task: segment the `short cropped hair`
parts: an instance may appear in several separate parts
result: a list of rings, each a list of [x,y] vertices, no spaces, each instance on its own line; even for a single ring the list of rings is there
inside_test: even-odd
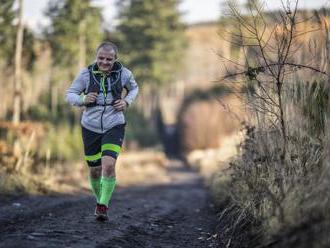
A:
[[[96,51],[97,54],[100,49],[110,50],[114,50],[115,52],[115,57],[117,60],[118,54],[118,50],[117,46],[113,43],[108,41],[103,41],[105,42],[100,43],[97,48]]]

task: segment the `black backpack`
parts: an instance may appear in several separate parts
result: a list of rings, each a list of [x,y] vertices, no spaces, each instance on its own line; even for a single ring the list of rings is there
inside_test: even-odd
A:
[[[122,70],[114,70],[116,71],[111,71],[109,75],[106,76],[105,81],[107,82],[106,87],[107,85],[106,93],[105,95],[109,93],[111,93],[113,97],[113,101],[109,104],[102,104],[92,103],[87,105],[88,107],[100,105],[102,106],[109,105],[113,105],[114,101],[121,99],[123,88],[121,80],[121,74]],[[102,75],[98,69],[97,64],[95,63],[90,65],[89,64],[88,69],[90,78],[89,83],[87,90],[85,90],[85,94],[87,94],[91,92],[95,92],[99,94],[102,92],[104,94],[103,90],[101,90],[101,77],[105,75]],[[109,80],[107,79],[110,79],[110,88],[108,84]],[[116,61],[114,66],[116,66]]]

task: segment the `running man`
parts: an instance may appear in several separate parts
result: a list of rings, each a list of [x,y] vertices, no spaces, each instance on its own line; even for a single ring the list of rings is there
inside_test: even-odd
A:
[[[85,159],[89,167],[89,179],[91,188],[96,198],[96,204],[95,215],[97,220],[104,221],[108,220],[108,208],[110,200],[116,184],[116,175],[115,170],[116,160],[120,152],[124,137],[126,121],[123,112],[127,107],[131,105],[138,93],[138,86],[131,71],[118,62],[118,50],[115,44],[108,42],[102,42],[96,50],[96,62],[81,70],[68,89],[66,93],[66,101],[72,105],[81,107],[85,106],[82,116],[81,122],[82,128],[82,136],[84,145]],[[127,92],[126,96],[122,97],[123,87]]]

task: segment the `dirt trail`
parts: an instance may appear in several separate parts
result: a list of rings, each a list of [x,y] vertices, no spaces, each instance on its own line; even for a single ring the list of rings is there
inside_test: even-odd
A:
[[[142,247],[153,248],[165,248],[184,247],[191,248],[216,247],[212,235],[214,231],[216,217],[206,190],[203,186],[202,179],[195,173],[176,161],[171,161],[166,170],[166,176],[170,178],[168,183],[129,187],[118,187],[114,193],[109,214],[111,220],[107,223],[100,223],[95,221],[93,216],[94,198],[87,192],[76,195],[65,195],[30,197],[15,200],[15,202],[0,203],[0,247],[93,247],[134,248]]]

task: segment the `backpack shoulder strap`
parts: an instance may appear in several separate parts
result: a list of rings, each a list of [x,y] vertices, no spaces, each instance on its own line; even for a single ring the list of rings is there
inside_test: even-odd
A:
[[[87,88],[86,86],[85,91],[84,93],[87,94],[89,93],[89,87],[90,89],[89,85],[90,87],[92,80],[93,82],[92,75],[92,66],[94,65],[90,65],[87,67],[89,74],[89,80],[87,84]]]
[[[89,72],[89,81],[85,91],[85,94],[87,94],[91,92],[99,92],[99,87],[95,81],[94,79],[93,70],[94,64],[92,64],[87,67]]]

